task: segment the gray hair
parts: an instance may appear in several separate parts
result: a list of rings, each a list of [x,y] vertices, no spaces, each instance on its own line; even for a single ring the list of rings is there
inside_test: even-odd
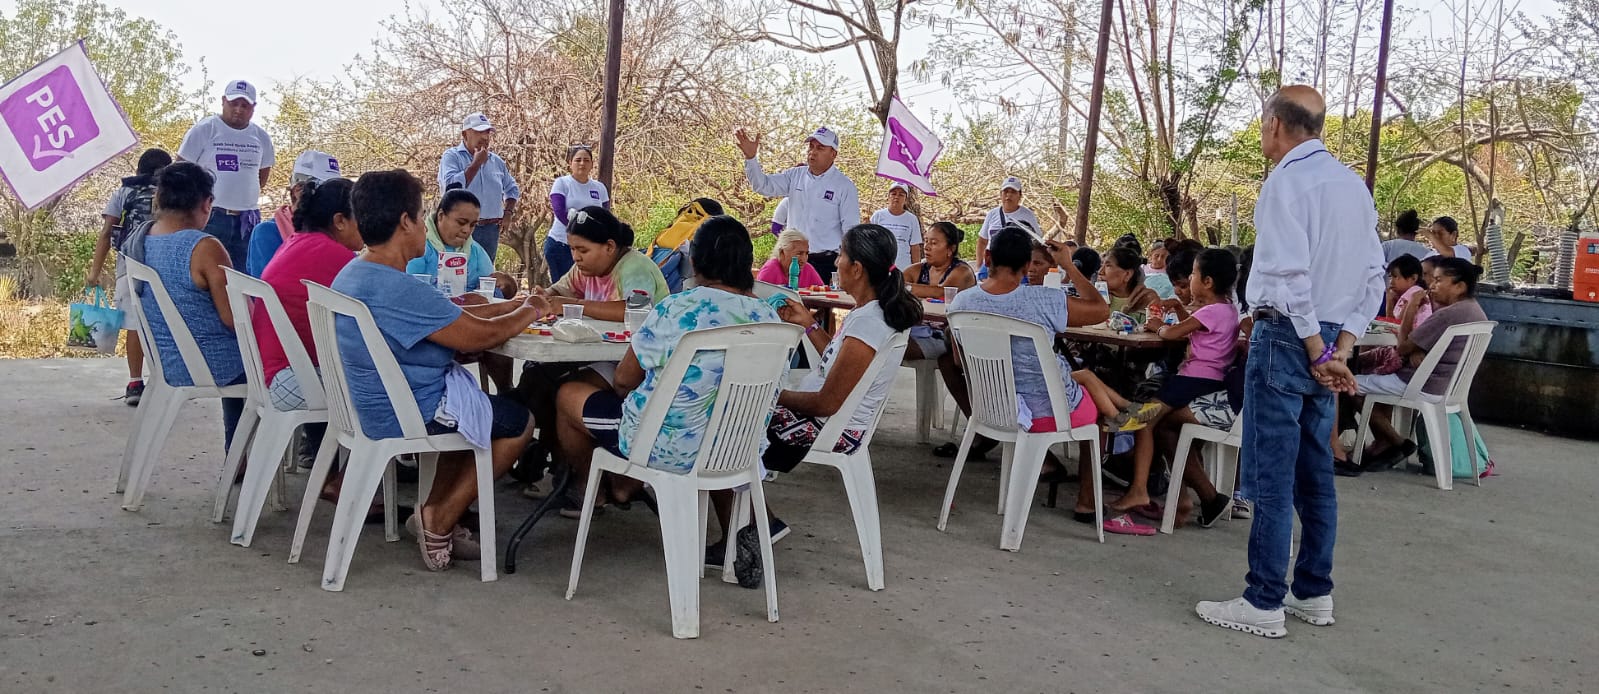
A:
[[[808,242],[808,238],[804,232],[792,228],[788,228],[781,232],[774,244],[771,258],[778,258],[784,248],[798,241]]]

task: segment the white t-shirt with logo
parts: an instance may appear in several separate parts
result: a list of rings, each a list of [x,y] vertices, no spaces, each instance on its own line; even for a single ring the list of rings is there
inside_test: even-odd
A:
[[[989,211],[979,231],[979,236],[984,239],[990,239],[993,233],[1002,228],[1008,223],[1024,221],[1031,225],[1033,231],[1041,235],[1043,231],[1034,212],[1025,206],[1019,206],[1015,212],[1004,212],[1002,207],[996,207]]]
[[[911,246],[923,244],[923,240],[919,218],[908,210],[902,214],[894,215],[887,209],[880,209],[871,216],[870,223],[882,226],[894,234],[897,244],[896,266],[903,271],[912,264]]]
[[[1453,248],[1455,253],[1455,257],[1464,259],[1468,261],[1474,261],[1474,255],[1469,247],[1463,244],[1456,244]],[[1423,259],[1441,256],[1436,250],[1432,250]]]
[[[574,211],[590,206],[602,205],[609,201],[608,190],[599,180],[592,178],[586,183],[579,183],[570,174],[554,180],[550,195],[563,195],[569,216]],[[568,241],[567,228],[567,219],[554,219],[548,237],[564,244]]]
[[[235,129],[225,123],[219,116],[213,115],[199,121],[185,135],[177,153],[181,159],[194,163],[212,172],[216,179],[213,191],[215,206],[231,210],[254,210],[259,207],[260,189],[259,170],[275,165],[275,152],[269,135],[253,122],[242,129]]]

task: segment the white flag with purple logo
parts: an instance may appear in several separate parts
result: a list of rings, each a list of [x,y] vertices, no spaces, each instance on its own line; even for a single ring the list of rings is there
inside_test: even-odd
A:
[[[99,167],[137,145],[137,138],[124,113],[101,81],[80,41],[0,87],[0,175],[26,208],[33,209],[55,197]]]
[[[880,154],[876,172],[878,176],[907,184],[928,195],[937,196],[929,177],[934,164],[943,151],[943,144],[936,134],[916,118],[906,106],[896,97],[891,101]]]

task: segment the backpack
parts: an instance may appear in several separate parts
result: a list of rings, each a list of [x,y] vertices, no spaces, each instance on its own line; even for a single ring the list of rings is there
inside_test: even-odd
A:
[[[672,223],[658,235],[645,254],[656,263],[666,281],[670,291],[674,293],[681,291],[684,279],[693,273],[685,250],[700,222],[710,216],[698,202],[691,202],[680,210]]]
[[[152,175],[130,177],[122,179],[122,185],[125,191],[121,213],[119,227],[112,239],[112,246],[121,252],[126,241],[133,231],[153,219],[153,202],[156,186]]]

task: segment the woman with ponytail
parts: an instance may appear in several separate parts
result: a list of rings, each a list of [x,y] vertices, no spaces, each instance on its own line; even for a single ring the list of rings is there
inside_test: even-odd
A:
[[[810,450],[829,417],[839,415],[851,417],[840,439],[832,444],[832,451],[849,454],[857,450],[876,410],[884,404],[898,369],[899,356],[877,375],[854,413],[840,413],[840,409],[875,357],[896,333],[905,331],[922,321],[921,302],[907,291],[904,275],[894,266],[899,247],[893,233],[878,224],[860,224],[845,232],[835,267],[842,288],[858,302],[833,336],[828,334],[801,303],[790,300],[778,311],[783,320],[806,328],[806,336],[821,354],[819,362],[795,389],[781,391],[767,430],[768,446],[761,459],[768,471],[791,472]],[[753,526],[740,531],[735,572],[742,586],[759,586],[761,576]],[[731,494],[714,496],[725,533]],[[774,541],[787,534],[787,526],[772,515],[771,533]],[[706,558],[720,564],[724,549],[710,547]]]

